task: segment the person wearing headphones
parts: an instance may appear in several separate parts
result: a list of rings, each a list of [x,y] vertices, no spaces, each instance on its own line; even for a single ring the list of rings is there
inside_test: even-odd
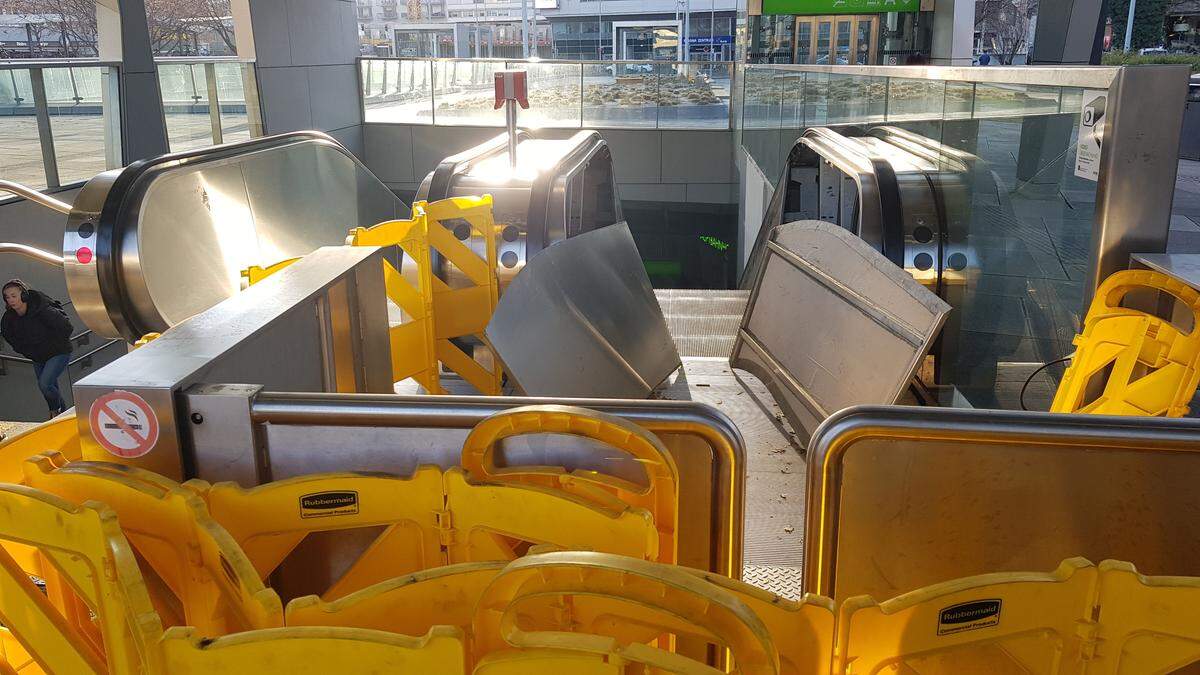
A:
[[[31,289],[22,280],[14,279],[5,283],[2,288],[5,310],[0,320],[0,335],[16,351],[33,362],[38,385],[53,417],[65,411],[67,407],[58,386],[58,379],[67,368],[71,351],[72,325],[61,304],[40,291]]]

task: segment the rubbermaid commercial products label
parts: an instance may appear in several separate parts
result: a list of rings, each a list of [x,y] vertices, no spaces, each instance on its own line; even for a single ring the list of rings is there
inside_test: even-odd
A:
[[[327,491],[325,492],[313,493],[301,496],[299,501],[301,518],[327,517],[331,516],[357,514],[359,510],[359,500],[357,491]]]
[[[945,635],[978,629],[998,625],[1000,616],[1002,602],[998,599],[986,599],[957,604],[945,608],[940,611],[937,631],[937,635]]]

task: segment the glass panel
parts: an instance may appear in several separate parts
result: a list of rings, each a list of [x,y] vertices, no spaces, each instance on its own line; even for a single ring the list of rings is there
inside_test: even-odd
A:
[[[60,185],[89,179],[113,166],[106,160],[106,98],[105,89],[110,69],[105,67],[45,68],[43,72]],[[40,150],[34,156],[40,158]]]
[[[980,83],[976,85],[974,115],[979,118],[1007,117],[1060,112],[1060,88],[1049,86]]]
[[[657,122],[658,98],[658,80],[652,66],[647,63],[618,63],[605,64],[583,63],[584,84],[583,125],[587,127],[654,127]]]
[[[830,74],[828,78],[825,101],[824,119],[826,124],[857,124],[884,121],[887,108],[887,82],[885,78],[879,77]]]
[[[660,93],[659,126],[665,128],[729,128],[729,93],[731,70],[731,64],[697,62],[685,64],[676,64],[669,73],[660,74]]]
[[[800,64],[809,64],[812,60],[811,48],[812,32],[812,21],[798,21],[796,30],[797,48],[795,63]]]
[[[505,63],[501,61],[490,62],[472,61],[434,61],[434,109],[433,118],[436,124],[456,125],[504,126],[504,109],[494,109],[494,72],[505,69]]]
[[[947,119],[971,118],[974,114],[975,84],[966,82],[946,82],[945,87],[945,95],[944,113]]]
[[[857,23],[857,30],[855,64],[864,65],[868,65],[871,45],[871,38],[873,22],[871,19],[859,19]]]
[[[849,60],[851,29],[851,22],[847,20],[845,21],[839,21],[837,26],[836,65],[849,65]]]
[[[208,92],[203,64],[163,63],[158,66],[159,78],[170,150],[174,152],[212,145],[213,141],[208,102]]]
[[[815,59],[814,63],[828,66],[829,62],[832,24],[827,21],[818,22]]]
[[[887,94],[888,103],[887,112],[887,121],[898,121],[924,119],[941,119],[947,95],[945,82],[933,80],[898,78],[889,78]]]
[[[432,109],[432,62],[424,60],[409,60],[395,61],[367,60],[361,62],[365,115],[365,121],[416,124],[431,124],[433,120]]]
[[[546,127],[579,127],[581,123],[581,64],[537,64],[520,62],[507,64],[508,69],[526,69],[530,109],[518,110],[518,123],[522,126],[533,128]],[[494,95],[488,99],[494,102]]]
[[[747,66],[745,72],[745,87],[743,111],[744,128],[743,141],[750,155],[770,180],[775,181],[780,171],[781,138],[779,130],[783,77],[776,78],[776,68]]]
[[[252,136],[261,134],[261,129],[252,129],[247,107],[248,103],[245,94],[246,89],[254,91],[253,74],[253,66],[249,64],[233,63],[219,63],[214,65],[217,85],[223,142],[228,143],[249,140]]]
[[[0,177],[8,179],[34,187],[45,187],[46,183],[34,107],[30,72],[26,69],[0,70],[0,114],[6,115],[0,127],[0,147],[5,148],[0,154]],[[0,200],[7,199],[10,195],[2,194]]]

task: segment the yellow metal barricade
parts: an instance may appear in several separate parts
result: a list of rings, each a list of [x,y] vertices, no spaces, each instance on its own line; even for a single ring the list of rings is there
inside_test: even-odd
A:
[[[162,627],[143,586],[135,557],[122,536],[114,512],[94,502],[79,508],[48,493],[22,486],[0,484],[0,538],[34,547],[64,580],[85,613],[80,618],[62,614],[7,552],[0,551],[0,621],[20,645],[21,651],[30,655],[45,672],[78,674],[162,672],[153,648]]]
[[[996,573],[947,582],[920,589],[879,604],[867,596],[853,597],[840,604],[834,672],[841,675],[902,671],[948,675],[967,672],[1014,673],[1041,673],[1078,672],[1060,666],[1079,662],[1087,626],[1082,623],[1090,614],[1096,577],[1096,568],[1080,557],[1064,561],[1054,573]]]
[[[1077,351],[1061,382],[1051,407],[1052,412],[1179,417],[1184,416],[1200,382],[1200,292],[1162,273],[1146,270],[1126,270],[1112,274],[1098,288],[1087,315],[1082,333],[1074,338]],[[1123,300],[1133,292],[1169,293],[1190,314],[1191,330],[1185,333],[1166,320],[1138,310],[1120,306]]]
[[[399,246],[415,267],[416,279],[415,285],[389,263],[385,263],[385,286],[388,298],[403,311],[407,320],[391,328],[394,378],[398,381],[413,378],[431,394],[445,394],[439,379],[440,365],[446,365],[483,394],[500,394],[502,373],[494,352],[485,346],[490,355],[490,371],[452,342],[456,338],[472,336],[482,342],[484,331],[498,300],[499,289],[495,272],[497,261],[491,196],[459,197],[429,203],[417,202],[412,206],[412,219],[385,222],[371,227],[351,229],[347,242],[354,246]],[[436,254],[447,267],[451,265],[462,273],[470,285],[453,288],[433,272],[433,259]],[[463,239],[477,234],[485,244],[485,255],[481,258],[445,226],[448,221],[465,230]]]
[[[1094,654],[1088,663],[1086,672],[1092,675],[1115,675],[1119,673],[1169,673],[1200,660],[1200,577],[1148,577],[1139,574],[1131,563],[1104,560],[1099,566],[1098,619]]]
[[[615,496],[620,503],[644,509],[651,514],[659,536],[659,551],[652,559],[662,562],[675,562],[677,553],[679,473],[673,458],[658,438],[633,423],[616,416],[576,407],[575,406],[522,406],[492,415],[473,428],[463,444],[462,465],[473,478],[484,481],[536,485],[567,492],[580,498],[603,503]],[[645,471],[647,485],[639,485],[618,477],[594,471],[566,471],[559,467],[527,466],[496,467],[494,460],[495,447],[502,440],[520,435],[538,434],[569,435],[598,441],[633,458]]]
[[[110,507],[119,516],[123,534],[157,576],[148,578],[151,595],[162,619],[169,625],[192,625],[209,637],[249,629],[281,626],[283,622],[282,605],[275,592],[265,587],[233,538],[210,518],[203,502],[197,496],[158,474],[134,468],[98,462],[75,462],[59,467],[62,458],[44,454],[26,462],[26,484],[79,505],[93,499]]]

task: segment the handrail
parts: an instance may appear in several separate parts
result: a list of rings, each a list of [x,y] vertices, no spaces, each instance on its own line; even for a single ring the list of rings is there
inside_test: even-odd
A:
[[[27,245],[7,242],[0,242],[0,253],[14,253],[25,256],[44,263],[62,268],[64,264],[62,257]]]
[[[733,66],[744,65],[734,61],[685,61],[614,59],[591,60],[502,58],[491,57],[485,58],[449,57],[400,57],[360,56],[358,60],[427,62],[431,61],[454,62],[474,62],[515,63],[520,62],[530,65],[604,65],[615,64],[660,65]]]
[[[120,67],[122,63],[114,61],[104,61],[97,59],[71,59],[8,59],[0,60],[0,70],[17,69],[29,69],[75,67]]]
[[[1060,87],[1079,87],[1108,89],[1116,78],[1121,66],[997,66],[984,68],[967,66],[894,66],[791,64],[741,64],[744,70],[768,70],[794,72],[806,72],[845,76],[856,76],[935,81],[955,81],[972,83],[1022,85],[1040,85]]]
[[[117,342],[123,342],[119,339],[111,339],[84,354],[72,359],[68,363],[68,367],[77,364],[82,361],[89,358]],[[21,356],[0,353],[0,361],[30,364],[34,363],[31,359]]]
[[[0,179],[0,192],[7,192],[28,199],[33,202],[68,216],[72,209],[71,205],[56,199],[37,190],[9,180]]]

